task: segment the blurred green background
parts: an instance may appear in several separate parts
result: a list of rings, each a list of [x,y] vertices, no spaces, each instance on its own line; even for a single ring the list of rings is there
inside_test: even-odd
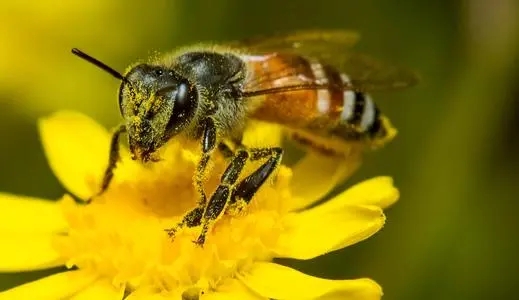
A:
[[[75,109],[94,117],[107,126],[114,126],[119,121],[116,94],[119,83],[108,75],[70,54],[70,47],[79,47],[121,71],[129,64],[153,53],[200,41],[219,41],[305,28],[342,28],[358,30],[363,35],[358,49],[386,60],[411,67],[419,71],[423,80],[416,88],[396,93],[377,93],[375,99],[399,129],[398,139],[386,148],[370,155],[361,169],[347,184],[378,175],[392,175],[401,191],[401,200],[388,211],[388,222],[382,232],[360,244],[309,262],[285,261],[308,273],[334,278],[372,277],[384,287],[385,299],[514,299],[519,267],[519,222],[517,218],[519,171],[519,0],[432,1],[343,1],[321,0],[279,1],[270,0],[256,1],[227,0],[213,1],[121,1],[58,2],[46,1],[3,1],[0,10],[0,191],[58,199],[64,191],[48,168],[38,140],[36,118],[61,109]],[[0,290],[43,275],[38,273],[0,275]]]

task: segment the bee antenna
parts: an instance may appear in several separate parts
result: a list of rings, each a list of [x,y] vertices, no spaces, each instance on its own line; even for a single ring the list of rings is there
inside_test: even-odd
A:
[[[75,55],[89,62],[107,72],[116,78],[122,81],[126,81],[126,78],[120,73],[114,69],[102,62],[91,56],[80,50],[76,48],[72,48],[71,52]]]

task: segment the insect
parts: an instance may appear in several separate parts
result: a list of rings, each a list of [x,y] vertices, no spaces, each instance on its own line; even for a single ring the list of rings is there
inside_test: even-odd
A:
[[[121,81],[119,92],[119,109],[125,121],[113,133],[108,166],[104,175],[100,194],[109,187],[119,156],[120,135],[127,132],[132,159],[144,162],[156,160],[155,152],[170,139],[179,135],[201,141],[201,158],[194,177],[194,184],[200,196],[197,206],[187,213],[177,227],[167,230],[171,237],[182,227],[202,226],[196,243],[203,246],[209,229],[229,205],[240,199],[248,203],[281,162],[283,151],[281,147],[247,148],[241,144],[242,133],[250,118],[282,125],[290,138],[309,148],[329,156],[346,155],[352,143],[368,148],[382,146],[391,139],[388,119],[383,116],[367,92],[377,90],[403,88],[415,84],[418,78],[414,72],[383,63],[363,54],[349,51],[359,38],[356,32],[339,30],[317,31],[310,30],[265,37],[261,37],[218,45],[185,49],[132,67],[123,75],[105,64],[77,49],[72,49],[73,53],[106,71]],[[221,151],[229,156],[229,163],[221,178],[221,183],[208,200],[202,186],[208,163],[215,151]],[[242,180],[238,180],[248,161],[262,161],[262,165]],[[232,141],[234,149],[225,141]]]

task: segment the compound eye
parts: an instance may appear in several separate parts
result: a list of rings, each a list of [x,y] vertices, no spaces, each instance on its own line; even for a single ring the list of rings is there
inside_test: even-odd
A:
[[[197,95],[195,88],[187,82],[183,82],[179,84],[175,98],[175,102],[174,102],[172,118],[184,118],[193,112],[196,105],[196,101]]]
[[[176,92],[174,98],[174,102],[170,119],[168,123],[168,128],[171,130],[176,131],[183,125],[187,124],[191,119],[195,111],[197,104],[197,92],[195,86],[190,84],[187,82],[181,82],[177,87]]]
[[[187,106],[189,106],[190,99],[189,98],[193,96],[189,91],[189,87],[187,83],[181,83],[178,87],[178,89],[175,98],[174,111],[185,111]]]

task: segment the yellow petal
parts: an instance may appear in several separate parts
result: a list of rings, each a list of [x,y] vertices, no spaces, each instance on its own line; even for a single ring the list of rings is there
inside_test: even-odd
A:
[[[157,300],[176,299],[183,300],[181,291],[176,290],[169,293],[161,293],[156,291],[158,290],[151,288],[139,288],[123,299],[128,300]]]
[[[100,125],[91,119],[79,113],[67,111],[62,111],[40,120],[39,125],[40,135],[45,152],[51,168],[59,180],[69,191],[82,199],[86,199],[96,193],[103,173],[108,163],[110,136],[108,132]]]
[[[168,294],[169,295],[163,295],[158,293],[148,294],[132,293],[127,297],[123,299],[126,300],[161,300],[174,299],[178,299],[183,300],[180,296],[179,294],[179,297],[173,297]]]
[[[32,282],[27,283],[5,291],[0,292],[0,300],[27,299],[50,300],[65,299],[70,297],[79,291],[84,289],[95,280],[95,276],[85,271],[79,270],[77,271],[69,271],[52,275]]]
[[[80,291],[70,298],[70,300],[89,300],[93,299],[100,300],[119,300],[123,299],[124,293],[124,287],[117,288],[113,285],[107,280],[99,280],[90,285],[86,288],[84,290]]]
[[[278,239],[276,245],[272,250],[277,257],[286,257],[298,259],[311,259],[356,243],[369,237],[378,231],[384,225],[385,217],[381,209],[376,206],[345,206],[333,211],[323,211],[316,209],[312,209],[299,213],[293,213],[285,217],[284,224],[284,230]]]
[[[282,128],[278,125],[270,123],[254,120],[250,120],[244,132],[242,142],[245,145],[249,147],[269,147],[280,146],[282,139]]]
[[[362,285],[367,285],[370,283],[365,281],[359,281],[362,280],[370,280],[368,279],[360,279],[357,283],[360,287],[357,289],[353,289],[339,290],[322,296],[313,300],[342,300],[346,299],[351,300],[377,300],[381,299],[383,294],[381,289],[379,286],[379,290],[368,288],[362,288]],[[375,285],[377,283],[371,282]]]
[[[172,299],[184,299],[188,300],[192,299],[209,300],[268,300],[268,298],[262,297],[255,293],[245,286],[239,281],[235,279],[227,279],[219,284],[216,291],[211,290],[211,291],[202,292],[199,288],[195,287],[189,288],[182,288],[169,292],[158,292],[154,289],[146,288],[140,288],[133,292],[125,299],[128,300],[148,300],[155,299],[153,300]]]
[[[0,235],[0,239],[2,242],[0,249],[0,272],[15,272],[35,270],[45,269],[58,266],[64,265],[65,261],[52,246],[52,242],[53,234],[9,234],[5,233]]]
[[[361,161],[359,156],[353,155],[346,159],[341,159],[323,156],[310,152],[293,167],[293,176],[291,186],[294,197],[299,199],[293,203],[291,210],[298,210],[309,206],[315,202],[321,199],[326,195],[341,182],[351,175],[360,165]]]
[[[382,291],[379,285],[370,279],[342,280],[331,280],[310,276],[288,267],[272,263],[264,262],[259,263],[255,263],[250,271],[243,275],[238,276],[246,286],[263,296],[275,299],[296,299],[300,300],[309,299],[339,299],[334,296],[344,296],[340,299],[381,299]]]
[[[201,297],[201,300],[268,300],[269,298],[260,295],[251,290],[238,280],[234,279],[228,279],[225,283],[221,284],[216,292],[211,292],[206,294]]]
[[[12,194],[0,193],[0,234],[8,232],[13,233],[49,233],[62,231],[67,228],[67,224],[63,216],[59,206],[56,202],[29,197],[13,195]]]
[[[357,184],[330,200],[316,207],[315,210],[321,213],[328,211],[333,211],[341,208],[347,205],[372,205],[377,206],[383,209],[391,205],[397,201],[399,197],[399,190],[393,185],[393,181],[391,177],[376,177]]]

